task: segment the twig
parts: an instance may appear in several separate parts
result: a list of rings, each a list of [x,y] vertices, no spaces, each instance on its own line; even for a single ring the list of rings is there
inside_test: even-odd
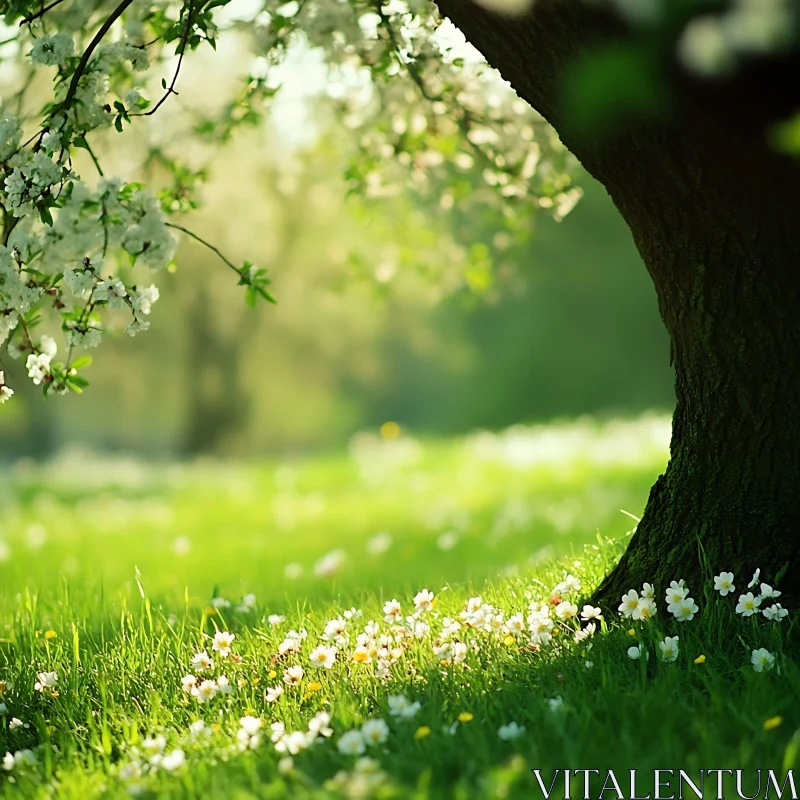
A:
[[[89,154],[100,177],[104,177],[104,173],[98,160],[93,151],[86,140],[85,135],[83,139],[85,144],[85,148]]]
[[[173,228],[182,232],[194,239],[216,254],[226,265],[237,273],[241,278],[242,274],[241,269],[233,264],[219,249],[202,238],[190,230],[180,225],[173,223],[165,222],[166,226]]]
[[[54,0],[54,1],[36,13],[29,16],[23,19],[19,24],[20,27],[26,24],[29,24],[35,20],[41,17],[50,10],[64,1],[65,0]]]
[[[179,59],[173,77],[169,86],[154,107],[148,111],[131,114],[128,116],[149,116],[154,114],[161,106],[171,94],[178,94],[174,90],[181,68],[191,29],[193,6],[193,0],[189,0],[187,15],[184,29],[179,50]]]
[[[60,108],[68,111],[77,91],[79,81],[85,71],[86,67],[93,52],[101,42],[112,26],[134,0],[122,0],[122,2],[117,6],[97,32],[84,52],[73,75],[64,101],[60,104]]]

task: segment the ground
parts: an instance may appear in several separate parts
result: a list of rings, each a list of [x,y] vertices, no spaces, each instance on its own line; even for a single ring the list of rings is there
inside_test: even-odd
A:
[[[680,622],[658,591],[654,619],[612,618],[580,620],[591,591],[620,552],[667,457],[668,420],[647,417],[629,422],[584,422],[420,443],[392,426],[354,438],[347,455],[252,463],[155,464],[72,452],[45,466],[19,462],[6,472],[0,492],[0,759],[0,796],[75,798],[128,796],[250,798],[303,797],[543,797],[532,769],[540,769],[547,787],[556,768],[612,770],[627,782],[629,768],[640,769],[642,796],[653,770],[745,769],[743,792],[754,795],[756,769],[794,769],[800,747],[800,683],[794,613],[779,621],[735,612],[752,576],[734,575],[736,590],[723,597],[712,580],[726,565],[710,565],[706,584],[687,587],[699,611]],[[582,778],[573,778],[573,797],[582,796]],[[737,796],[732,776],[723,796]]]

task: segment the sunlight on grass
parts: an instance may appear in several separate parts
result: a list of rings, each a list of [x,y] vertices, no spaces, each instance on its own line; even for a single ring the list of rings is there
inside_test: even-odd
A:
[[[736,768],[792,768],[797,755],[800,673],[787,650],[794,617],[784,620],[773,588],[722,572],[703,586],[673,585],[666,599],[634,586],[612,618],[587,604],[588,596],[620,552],[630,520],[619,509],[640,513],[650,483],[666,461],[667,420],[648,417],[632,422],[589,423],[482,434],[450,442],[419,442],[403,435],[360,435],[345,457],[235,465],[216,462],[149,466],[128,460],[70,455],[48,465],[18,464],[8,475],[2,533],[0,695],[0,795],[10,797],[334,797],[539,797],[533,769],[582,768],[720,768],[736,753]]]
[[[640,513],[652,482],[666,462],[670,422],[663,416],[646,416],[636,421],[582,422],[546,427],[514,428],[499,434],[483,433],[455,441],[421,442],[404,435],[390,439],[366,433],[355,436],[346,456],[249,464],[213,461],[184,464],[150,464],[132,459],[71,452],[48,464],[18,463],[3,482],[3,518],[0,530],[0,594],[13,594],[25,585],[40,589],[52,585],[57,572],[76,585],[101,585],[109,598],[133,588],[134,567],[139,567],[152,593],[182,598],[187,585],[194,603],[218,593],[235,598],[254,591],[262,602],[281,603],[318,596],[359,597],[363,589],[412,590],[419,582],[480,581],[500,573],[516,573],[596,539],[598,528],[605,536],[621,536],[631,525],[620,508]]]

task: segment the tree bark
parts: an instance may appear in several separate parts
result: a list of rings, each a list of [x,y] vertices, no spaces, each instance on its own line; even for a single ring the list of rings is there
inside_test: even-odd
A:
[[[757,566],[765,581],[779,583],[789,605],[800,600],[800,206],[800,164],[775,152],[766,139],[769,126],[800,107],[800,60],[797,53],[744,65],[727,81],[704,82],[683,74],[671,60],[674,42],[664,47],[663,78],[670,104],[655,118],[628,119],[604,139],[574,124],[562,93],[564,71],[596,47],[626,42],[631,35],[618,21],[579,0],[538,0],[529,16],[512,20],[494,16],[464,0],[437,0],[440,7],[518,92],[553,125],[565,144],[606,188],[627,223],[655,286],[661,314],[671,339],[676,397],[670,463],[653,488],[642,520],[620,564],[607,576],[596,598],[607,606],[616,605],[622,593],[647,581],[661,588],[682,577],[693,587],[722,570],[735,572],[737,589],[743,590]]]

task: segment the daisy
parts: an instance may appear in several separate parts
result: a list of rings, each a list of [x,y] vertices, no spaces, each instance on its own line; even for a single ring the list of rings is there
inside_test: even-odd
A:
[[[752,616],[757,612],[763,598],[754,596],[752,592],[748,592],[748,593],[740,595],[738,603],[735,609],[736,613],[746,616]]]
[[[369,663],[372,659],[369,647],[362,645],[360,645],[355,648],[351,657],[351,660],[357,663]]]
[[[221,675],[216,681],[218,690],[222,694],[230,694],[233,690],[233,686],[225,675]]]
[[[309,721],[309,731],[313,734],[327,738],[333,734],[333,730],[330,726],[331,719],[330,714],[324,711],[320,711]]]
[[[161,767],[168,772],[175,772],[185,765],[185,755],[183,750],[178,749],[164,756],[161,761]]]
[[[668,605],[676,605],[688,595],[688,589],[682,579],[680,582],[672,581],[666,592],[666,601]]]
[[[483,602],[482,597],[478,596],[468,598],[465,614],[475,614],[481,610],[483,606]]]
[[[284,723],[279,721],[275,721],[270,725],[271,733],[271,741],[275,742],[284,736],[286,732]]]
[[[388,697],[389,715],[404,718],[410,718],[414,717],[421,707],[420,703],[416,701],[412,703],[403,695],[393,695]]]
[[[423,612],[430,611],[433,607],[435,595],[427,589],[422,589],[414,598],[414,603],[417,612]]]
[[[576,643],[580,643],[588,639],[593,636],[596,631],[596,623],[591,622],[582,629],[575,632],[574,637]]]
[[[602,618],[602,613],[600,607],[594,607],[590,605],[584,605],[581,614],[581,618],[585,621],[589,621]]]
[[[758,583],[760,575],[760,568],[757,568],[755,571],[751,580],[748,584],[747,588],[752,588]]]
[[[723,597],[734,591],[735,587],[733,583],[734,577],[733,572],[721,572],[719,575],[714,577],[714,588]]]
[[[208,702],[216,696],[218,689],[216,682],[213,680],[203,680],[198,686],[193,689],[192,693],[201,704]]]
[[[336,647],[331,646],[319,645],[310,653],[309,658],[310,662],[313,666],[322,667],[329,669],[333,666],[336,657],[337,651]]]
[[[430,626],[426,623],[418,620],[411,623],[411,631],[412,635],[416,638],[425,638],[430,632]]]
[[[395,599],[386,602],[383,607],[384,617],[385,621],[390,623],[399,622],[401,618],[401,604]]]
[[[214,636],[213,646],[213,650],[217,652],[221,658],[225,658],[229,656],[231,652],[232,645],[235,635],[226,631],[217,631]]]
[[[760,648],[752,651],[751,657],[751,661],[754,671],[759,672],[768,671],[773,668],[775,661],[774,655],[764,648]]]
[[[505,632],[513,635],[524,632],[525,628],[525,622],[523,614],[521,612],[513,615],[505,622]]]
[[[776,599],[783,594],[779,591],[774,589],[769,585],[763,582],[760,587],[760,594],[762,598],[771,598]]]
[[[635,609],[632,610],[631,617],[635,620],[641,620],[646,621],[655,616],[657,610],[656,605],[652,597],[647,597],[643,595],[638,601]]]
[[[267,688],[265,698],[268,703],[273,703],[277,701],[284,691],[282,686],[276,685],[277,686]]]
[[[689,621],[693,619],[699,608],[692,598],[687,596],[678,603],[672,604],[670,608],[673,615],[678,621]]]
[[[581,583],[574,575],[569,574],[565,580],[557,585],[554,590],[554,593],[559,594],[564,594],[572,592],[579,592],[581,589]]]
[[[557,605],[555,609],[555,613],[558,618],[562,620],[567,620],[576,616],[578,612],[578,606],[567,601],[563,601]]]
[[[639,596],[637,590],[632,589],[622,596],[622,601],[618,609],[619,613],[623,615],[626,618],[630,618],[639,605]]]
[[[187,674],[181,678],[182,689],[184,692],[191,693],[197,685],[197,679],[195,675],[191,674]]]
[[[678,645],[678,636],[673,637],[667,637],[661,642],[659,642],[659,648],[661,652],[661,657],[664,662],[673,662],[677,659],[679,650]]]
[[[775,621],[779,622],[788,615],[788,611],[782,607],[780,603],[777,603],[762,610],[762,613],[764,617],[771,621]]]
[[[328,621],[325,626],[324,631],[321,638],[326,641],[333,641],[340,645],[346,643],[348,637],[346,634],[347,621],[341,618],[337,618]]]
[[[452,653],[452,647],[450,642],[444,642],[440,644],[433,644],[432,647],[433,652],[441,662],[446,662],[450,660]]]
[[[500,739],[506,741],[512,740],[517,738],[523,734],[525,730],[524,726],[520,726],[514,721],[500,727],[497,734]]]
[[[632,660],[639,660],[643,654],[647,653],[646,652],[641,644],[628,648],[627,653],[628,657]]]
[[[278,648],[279,655],[285,655],[290,653],[295,654],[300,654],[302,646],[302,639],[287,636]]]
[[[255,750],[261,742],[261,729],[264,724],[258,717],[254,717],[249,715],[242,717],[239,721],[240,727],[236,737],[242,750]]]
[[[287,668],[284,672],[283,680],[287,685],[292,686],[298,685],[304,676],[304,671],[302,667],[298,665],[294,665]]]
[[[552,637],[553,621],[548,617],[537,616],[533,619],[529,618],[528,622],[531,635],[531,644],[550,645]]]
[[[38,679],[35,684],[34,687],[36,691],[43,692],[47,689],[52,689],[57,685],[59,678],[57,672],[42,672],[37,674]]]
[[[551,712],[555,713],[563,708],[563,700],[560,695],[547,700],[548,706]]]
[[[451,647],[451,656],[454,663],[458,663],[462,662],[466,659],[467,651],[467,645],[461,642],[454,642]]]
[[[290,754],[295,755],[304,749],[316,739],[315,733],[310,735],[301,731],[298,731],[289,733],[275,743],[276,752],[282,753],[286,752]]]
[[[281,615],[276,614],[272,614],[268,616],[268,623],[273,627],[281,625],[285,622],[285,617]]]
[[[206,650],[204,650],[197,653],[192,657],[191,662],[192,667],[199,673],[212,670],[214,666],[214,662],[209,656]]]
[[[337,749],[344,755],[362,755],[365,751],[365,743],[360,731],[356,730],[352,730],[344,733],[337,742]]]
[[[389,728],[386,722],[382,719],[370,719],[363,723],[360,731],[364,741],[367,745],[384,743],[387,739],[389,734]]]

